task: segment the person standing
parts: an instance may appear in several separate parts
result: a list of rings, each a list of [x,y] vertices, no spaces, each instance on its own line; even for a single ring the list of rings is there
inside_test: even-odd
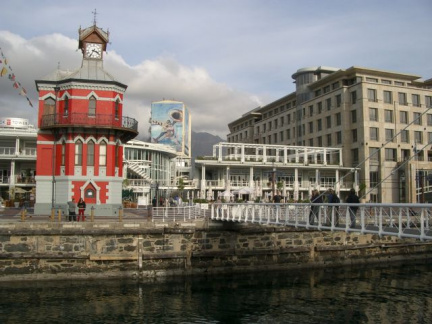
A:
[[[82,221],[85,222],[85,217],[84,213],[86,208],[86,204],[84,200],[81,198],[80,198],[77,205],[78,207],[78,217],[77,221],[79,222],[80,220],[80,216],[82,216]]]
[[[328,202],[330,204],[339,204],[340,202],[340,200],[335,191],[331,188],[329,189]],[[339,225],[339,205],[330,208],[334,210],[334,215],[335,215],[334,219],[335,223],[335,227]]]
[[[157,200],[155,196],[152,200],[152,207],[156,207],[157,203]]]
[[[69,216],[69,221],[76,221],[76,205],[75,200],[73,197],[72,200],[68,202],[67,201],[68,206]]]
[[[309,224],[313,226],[315,218],[318,220],[320,205],[318,205],[323,203],[323,202],[322,198],[317,189],[313,190],[311,200],[310,198],[312,205],[311,203],[311,208],[309,218]]]
[[[358,206],[354,205],[348,207],[349,209],[350,216],[351,220],[351,223],[350,227],[353,228],[356,226],[356,215],[358,208]],[[360,203],[359,198],[355,193],[355,189],[351,189],[346,201],[346,203],[351,204],[358,204]]]

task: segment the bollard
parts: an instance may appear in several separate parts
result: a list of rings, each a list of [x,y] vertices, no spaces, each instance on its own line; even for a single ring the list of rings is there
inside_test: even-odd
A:
[[[51,212],[50,221],[53,222],[54,220],[55,211],[53,207],[51,210]]]
[[[24,222],[25,222],[26,218],[26,211],[24,207],[21,211],[21,221]]]
[[[123,210],[121,206],[119,208],[119,222],[122,222],[123,220]]]
[[[62,213],[60,208],[58,211],[58,222],[61,222],[61,219]]]
[[[91,207],[91,211],[90,218],[91,222],[94,222],[94,206]]]

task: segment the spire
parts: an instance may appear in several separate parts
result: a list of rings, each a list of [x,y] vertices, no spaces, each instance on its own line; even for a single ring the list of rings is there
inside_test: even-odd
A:
[[[92,10],[93,16],[94,14],[93,25],[96,26],[97,22],[96,18],[97,14],[97,12],[96,7],[93,12]]]

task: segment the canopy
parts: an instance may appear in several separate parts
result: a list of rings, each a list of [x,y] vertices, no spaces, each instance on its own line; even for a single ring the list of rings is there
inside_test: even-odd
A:
[[[231,197],[235,195],[228,190],[225,191],[221,192],[218,193],[219,198],[220,197]]]
[[[233,193],[237,194],[242,195],[252,194],[254,190],[252,189],[254,188],[241,188],[241,189],[233,191]]]

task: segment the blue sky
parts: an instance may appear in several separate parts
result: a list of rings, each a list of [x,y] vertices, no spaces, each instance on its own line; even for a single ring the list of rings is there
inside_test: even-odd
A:
[[[426,79],[432,78],[432,38],[430,34],[432,27],[432,0],[397,1],[392,0],[372,1],[311,0],[307,1],[273,0],[207,0],[81,1],[25,1],[15,0],[2,3],[0,25],[0,46],[21,83],[25,85],[33,102],[37,101],[34,82],[57,68],[74,70],[80,66],[82,55],[77,49],[78,28],[92,25],[94,8],[98,13],[96,17],[98,26],[110,32],[110,43],[103,67],[120,81],[128,85],[125,103],[126,114],[139,119],[142,136],[147,134],[151,102],[166,98],[183,101],[191,110],[193,130],[205,131],[225,137],[228,132],[227,123],[259,105],[264,105],[295,90],[291,75],[301,68],[321,65],[342,68],[360,66],[417,75]],[[0,78],[0,108],[4,117],[25,117],[34,122],[36,113],[4,78]]]

